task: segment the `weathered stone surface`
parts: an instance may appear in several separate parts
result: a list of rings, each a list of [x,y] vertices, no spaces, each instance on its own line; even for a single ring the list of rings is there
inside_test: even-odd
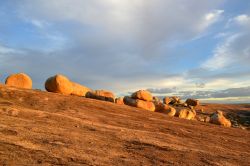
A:
[[[86,96],[86,94],[91,91],[93,91],[89,88],[74,82],[72,82],[72,86],[73,90],[71,94],[74,95],[84,97],[82,96]]]
[[[124,105],[124,97],[120,97],[115,99],[115,103],[120,105]]]
[[[27,74],[23,73],[16,73],[18,74],[13,74],[7,77],[5,81],[5,83],[7,86],[11,86],[19,88],[30,89],[32,89],[32,80]]]
[[[89,98],[100,100],[112,102],[115,102],[115,96],[112,92],[104,90],[94,90],[96,91],[88,92],[86,95],[86,97]]]

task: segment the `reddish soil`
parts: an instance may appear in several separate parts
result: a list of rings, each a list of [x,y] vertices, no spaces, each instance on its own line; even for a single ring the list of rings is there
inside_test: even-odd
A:
[[[67,96],[34,90],[25,90],[2,86],[0,84],[0,165],[109,165],[220,165],[250,165],[250,131],[248,127],[248,123],[250,110],[250,104],[238,105],[231,105],[211,104],[203,105],[205,112],[202,113],[198,111],[198,116],[206,116],[219,109],[223,111],[238,124],[231,128],[227,128],[199,121],[190,121],[173,117],[172,118],[160,113],[150,112],[127,106],[122,106],[107,102],[72,96]]]

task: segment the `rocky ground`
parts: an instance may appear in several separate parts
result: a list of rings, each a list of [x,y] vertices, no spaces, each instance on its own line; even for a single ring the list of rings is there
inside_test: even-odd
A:
[[[198,115],[197,120],[190,121],[173,117],[168,117],[164,114],[146,111],[128,106],[122,106],[107,102],[72,96],[67,96],[34,90],[26,90],[7,87],[0,85],[0,165],[113,165],[226,165],[250,165],[250,133],[249,129],[250,109],[250,104],[235,105],[207,104],[200,106],[197,111]],[[217,110],[222,110],[233,123],[233,128],[227,128],[208,123],[202,122],[202,118],[208,116]]]

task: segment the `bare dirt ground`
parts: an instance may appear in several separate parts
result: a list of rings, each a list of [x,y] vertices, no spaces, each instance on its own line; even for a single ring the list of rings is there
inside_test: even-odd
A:
[[[242,118],[249,118],[250,108],[250,104],[238,105],[231,105],[209,104],[202,106],[206,112],[197,114],[209,114],[219,109],[225,112],[243,128],[227,128],[207,123],[196,121],[191,121],[175,118],[168,117],[163,114],[150,112],[127,106],[121,106],[111,103],[78,97],[50,93],[37,90],[25,90],[6,87],[0,85],[0,164],[5,165],[112,165],[223,165],[241,165],[250,166],[250,132],[246,120],[241,122]]]

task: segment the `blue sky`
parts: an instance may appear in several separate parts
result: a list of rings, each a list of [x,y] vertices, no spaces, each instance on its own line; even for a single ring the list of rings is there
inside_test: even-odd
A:
[[[119,96],[139,89],[150,89],[157,96],[178,95],[184,98],[192,97],[211,102],[249,102],[250,94],[250,0],[219,0],[215,1],[203,0],[91,0],[0,0],[0,79],[1,83],[10,73],[24,72],[30,75],[34,82],[34,87],[43,89],[44,81],[49,77],[58,73],[64,74],[74,81],[94,89],[105,89],[113,91]]]

